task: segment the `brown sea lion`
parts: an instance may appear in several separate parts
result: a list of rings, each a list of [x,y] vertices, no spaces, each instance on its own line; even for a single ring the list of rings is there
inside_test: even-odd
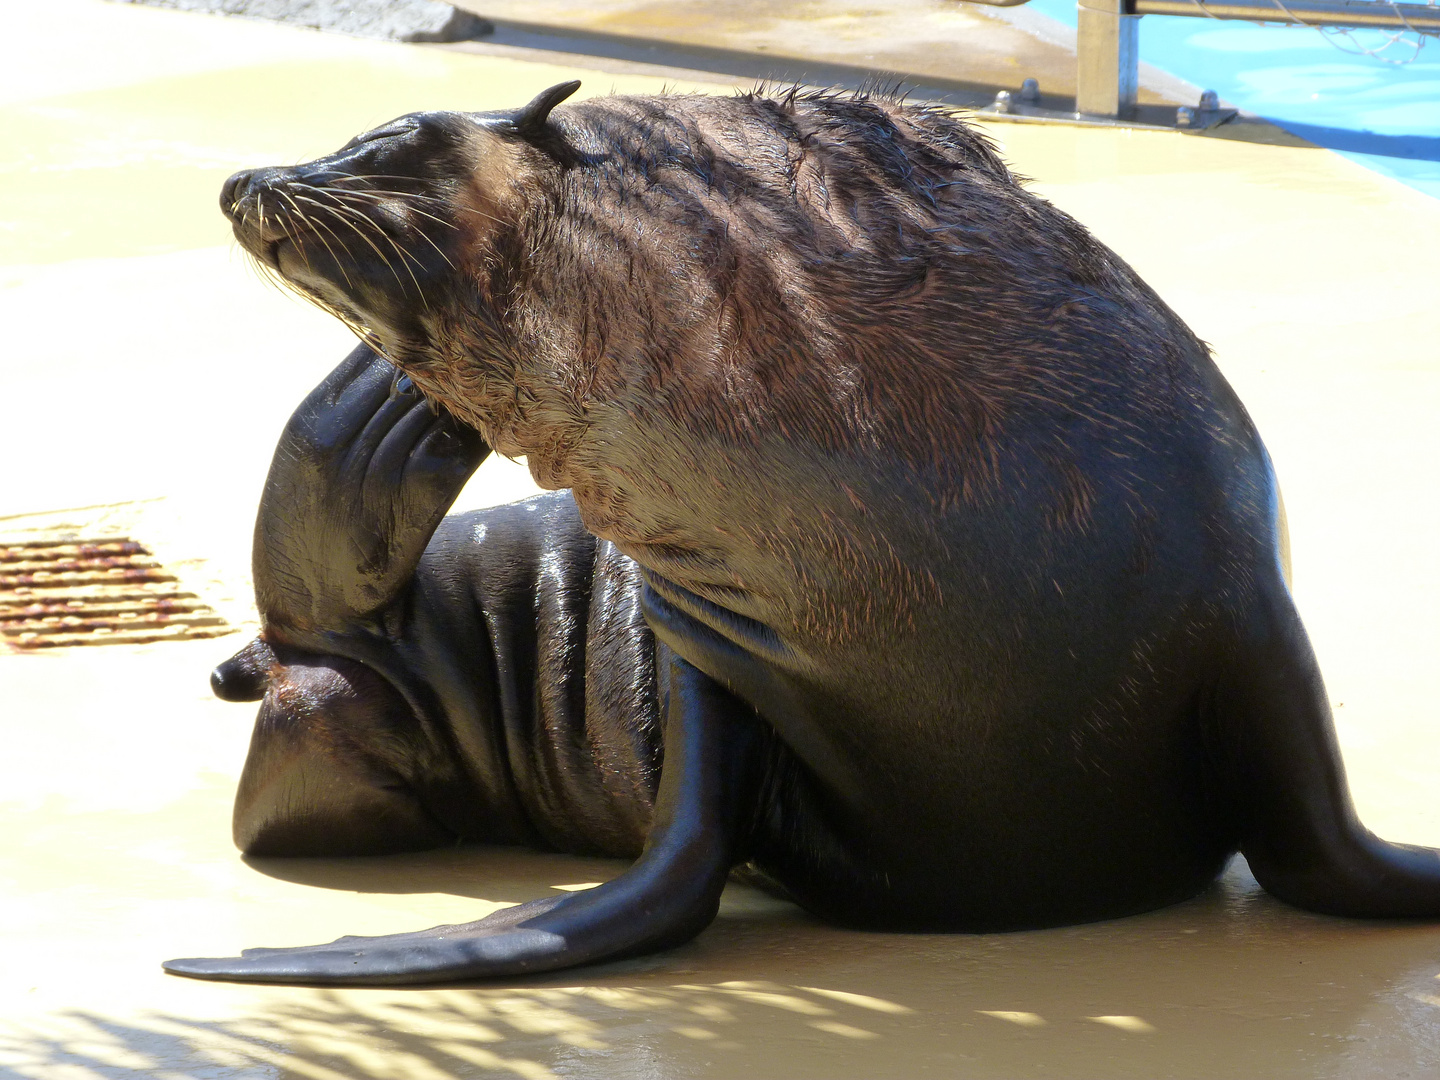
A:
[[[406,982],[516,974],[643,952],[687,938],[709,922],[729,867],[750,858],[812,912],[848,926],[994,931],[1120,916],[1176,901],[1203,889],[1237,848],[1269,892],[1311,910],[1357,916],[1440,916],[1440,852],[1384,843],[1359,825],[1348,796],[1320,674],[1281,572],[1276,483],[1259,435],[1199,341],[1137,276],[1075,221],[1023,189],[979,134],[943,112],[861,94],[617,97],[552,109],[575,88],[566,83],[513,114],[426,113],[404,117],[311,164],[237,174],[222,196],[240,242],[293,287],[335,312],[497,451],[526,456],[539,483],[571,489],[585,526],[640,566],[645,619],[669,650],[660,786],[644,852],[628,873],[596,890],[520,906],[465,926],[166,965],[182,975],[259,981]]]

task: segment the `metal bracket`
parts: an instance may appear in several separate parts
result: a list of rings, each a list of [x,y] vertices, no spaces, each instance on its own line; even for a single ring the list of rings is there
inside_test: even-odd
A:
[[[1238,113],[1236,109],[1221,108],[1217,93],[1212,90],[1204,90],[1196,107],[1180,106],[1176,111],[1176,127],[1183,130],[1200,131],[1207,130],[1233,119]]]
[[[1026,78],[1018,91],[1001,90],[996,95],[993,103],[975,111],[980,115],[1017,122],[1058,123],[1083,126],[1118,127],[1198,133],[1212,129],[1237,117],[1237,109],[1221,107],[1215,90],[1205,90],[1196,106],[1182,106],[1172,109],[1158,104],[1133,107],[1129,116],[1106,116],[1063,107],[1069,100],[1051,98],[1051,104],[1045,104],[1036,79]]]

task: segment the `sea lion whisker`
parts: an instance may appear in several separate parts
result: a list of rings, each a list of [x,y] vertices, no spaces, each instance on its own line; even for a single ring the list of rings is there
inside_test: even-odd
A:
[[[350,314],[340,309],[323,297],[302,286],[287,282],[282,282],[291,294],[298,294],[338,320],[369,348],[388,362],[394,364],[393,360],[385,350],[372,330],[358,321]]]
[[[296,237],[290,230],[287,223],[282,220],[281,225],[286,237],[294,248],[299,252],[310,274],[314,277],[314,270],[304,246],[298,242]],[[313,224],[293,196],[281,189],[279,194],[290,203],[299,219],[301,224],[307,231],[314,232]]]
[[[362,223],[377,229],[382,237],[386,235],[366,217],[353,209],[339,204],[328,204],[303,196],[299,196],[319,208],[331,212],[335,220],[346,225],[370,247],[392,273],[403,290],[403,283],[388,257],[354,222],[351,217],[358,217]],[[341,243],[347,254],[354,256],[348,246]]]
[[[502,219],[466,206],[453,206],[450,200],[435,196],[414,192],[399,191],[391,189],[381,189],[366,194],[382,194],[389,197],[429,202],[437,204],[458,213],[468,213],[498,224],[504,224]],[[334,180],[326,182],[334,186],[345,180],[357,180],[364,181],[375,179],[414,181],[414,177],[382,174],[362,175],[342,174],[336,176]],[[362,193],[345,190],[352,195]]]
[[[246,257],[245,262],[250,271],[255,274],[258,280],[263,284],[269,286],[274,285],[273,281],[264,271],[263,263],[247,251],[245,253]]]
[[[327,192],[332,194],[375,199],[392,199],[421,204],[431,204],[438,208],[451,209],[450,200],[390,189],[371,189],[359,190],[344,188],[325,188]]]
[[[338,199],[345,197],[356,197],[367,198],[377,202],[383,202],[388,199],[431,202],[444,205],[446,200],[414,193],[385,189],[374,191],[370,190],[358,191],[330,186],[321,186],[299,181],[291,181],[291,187],[303,188],[316,194]],[[435,221],[454,228],[453,224],[437,217]],[[416,213],[425,213],[416,209]]]
[[[391,198],[403,198],[405,193],[389,192],[349,191],[326,191],[326,193],[338,199],[343,198],[365,198],[382,205]],[[459,228],[455,224],[427,211],[412,206],[405,208],[410,212],[426,218],[440,225],[453,230]]]
[[[417,177],[397,174],[374,174],[338,173],[332,183],[339,183],[351,181],[365,183],[377,180],[398,180],[413,183],[417,181]],[[423,198],[442,201],[439,197],[418,193],[412,193],[417,198]]]
[[[348,287],[354,290],[354,283],[345,268],[345,261],[339,258],[327,240],[317,231],[316,236],[327,249],[335,263]],[[348,258],[353,259],[353,254],[340,236],[324,222],[315,219],[314,223],[318,229],[323,229],[340,247],[345,253]]]
[[[429,244],[451,269],[458,272],[458,268],[434,239],[429,236],[421,229],[416,228],[414,232]],[[343,204],[342,196],[365,196],[375,199],[377,203],[383,204],[385,197],[368,192],[338,192],[324,191],[323,193],[336,199],[338,204]],[[409,211],[429,219],[448,228],[459,229],[455,224],[413,207],[408,207]],[[394,240],[385,234],[392,244],[398,246]]]
[[[356,191],[348,189],[339,189],[346,194],[359,196],[363,195],[402,199],[433,203],[455,213],[468,213],[498,224],[504,224],[502,219],[467,206],[456,206],[448,199],[416,193],[383,188],[378,190]]]
[[[445,204],[447,200],[420,194],[389,189],[371,190],[354,190],[346,188],[320,187],[304,184],[308,189],[335,197],[365,198],[373,201],[382,202],[389,199],[418,201]],[[452,223],[436,218],[440,223],[453,226]]]
[[[353,291],[354,285],[345,268],[345,261],[340,259],[325,238],[316,231],[316,236],[327,249],[347,284]],[[311,223],[327,232],[345,252],[348,257],[353,259],[353,253],[337,233],[326,224],[315,218],[310,218]],[[311,203],[323,209],[329,208],[303,195],[297,197]]]
[[[455,213],[467,213],[497,224],[504,224],[503,220],[493,215],[486,214],[472,207],[453,205],[450,200],[408,192],[385,189],[366,191],[362,192],[342,189],[348,195],[364,195],[429,202]]]
[[[446,254],[436,241],[419,228],[414,231],[431,246],[445,263],[453,270],[458,272],[458,267]],[[411,253],[402,248],[396,240],[381,230],[391,244],[403,257],[407,257],[415,261],[417,265],[421,265],[419,259]]]
[[[333,178],[325,181],[326,190],[338,189],[355,194],[360,193],[351,188],[340,186],[349,180],[367,183],[378,180],[416,182],[416,177],[382,174],[336,174]],[[376,187],[372,185],[366,193],[383,195],[439,204],[448,204],[449,200],[442,197],[421,192],[399,190],[382,186]]]
[[[353,195],[383,196],[440,204],[448,204],[449,200],[441,197],[391,188],[371,188],[363,189],[339,188],[338,190]]]
[[[288,283],[277,271],[262,260],[252,257],[249,261],[264,282],[283,294],[289,295],[292,290]]]
[[[335,220],[347,225],[372,249],[391,272],[403,293],[404,289],[403,283],[389,258],[385,254],[353,221],[351,216],[358,217],[360,221],[376,229],[383,238],[391,239],[365,216],[352,208],[338,206],[333,209],[348,211],[348,213],[337,213]],[[419,299],[428,305],[425,295],[408,264],[402,258],[402,264],[415,285]]]
[[[327,207],[338,214],[348,215],[369,227],[380,237],[386,241],[401,259],[402,263],[414,279],[413,273],[405,260],[408,259],[424,269],[418,258],[407,250],[379,224],[358,208],[340,203]],[[420,284],[416,281],[417,290]]]
[[[262,259],[242,247],[247,257],[246,262],[263,283],[273,287],[282,292],[289,292],[287,285],[279,276],[277,272]]]
[[[454,206],[449,200],[429,198],[408,193],[392,191],[372,192],[347,192],[347,194],[356,195],[368,194],[372,195],[382,194],[388,197],[403,199],[413,199],[435,203],[436,205],[456,214],[465,213],[482,218],[484,220],[498,224],[504,224],[504,220],[491,214],[486,214],[472,207],[464,206]]]
[[[364,325],[345,319],[346,324],[366,346],[397,369],[401,366],[384,347],[378,335],[372,330]]]
[[[377,227],[377,231],[382,236],[401,259],[402,264],[415,282],[417,290],[420,294],[422,301],[428,306],[428,302],[420,288],[419,282],[415,279],[414,272],[410,267],[407,260],[424,269],[423,265],[417,257],[402,245],[391,234]],[[444,258],[443,252],[439,253]],[[454,269],[453,263],[449,264]],[[449,263],[448,259],[444,260]]]

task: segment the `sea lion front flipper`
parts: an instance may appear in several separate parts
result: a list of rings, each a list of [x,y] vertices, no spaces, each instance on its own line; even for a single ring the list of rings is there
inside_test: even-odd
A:
[[[178,959],[163,964],[170,973],[208,979],[273,983],[389,985],[512,976],[655,952],[690,940],[713,920],[729,870],[747,857],[749,808],[756,797],[762,729],[752,710],[683,660],[674,658],[669,669],[664,761],[652,830],[640,859],[620,877],[588,891],[544,898],[501,911],[477,922],[380,937],[350,937],[312,947],[247,950],[241,957]]]
[[[361,344],[295,409],[278,442],[257,515],[253,564],[256,598],[268,640],[280,639],[294,645],[324,652],[323,633],[342,633],[375,617],[406,589],[431,536],[453,501],[489,451],[481,437],[446,414],[437,416],[415,389],[394,393],[394,367]]]

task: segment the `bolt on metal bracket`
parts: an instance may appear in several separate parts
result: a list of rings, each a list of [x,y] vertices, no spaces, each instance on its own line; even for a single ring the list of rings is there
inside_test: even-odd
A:
[[[1238,114],[1237,109],[1221,108],[1217,93],[1213,90],[1204,90],[1196,107],[1181,106],[1176,109],[1176,127],[1183,130],[1201,131],[1210,129],[1231,120]]]
[[[976,110],[978,114],[1020,122],[1059,123],[1084,126],[1117,127],[1197,133],[1212,129],[1237,117],[1238,110],[1221,106],[1215,90],[1204,90],[1195,106],[1180,106],[1171,113],[1162,105],[1149,105],[1133,109],[1130,117],[1113,117],[1055,106],[1069,103],[1067,98],[1054,99],[1047,105],[1042,98],[1037,80],[1027,77],[1018,91],[1002,90],[997,92],[992,104]]]

